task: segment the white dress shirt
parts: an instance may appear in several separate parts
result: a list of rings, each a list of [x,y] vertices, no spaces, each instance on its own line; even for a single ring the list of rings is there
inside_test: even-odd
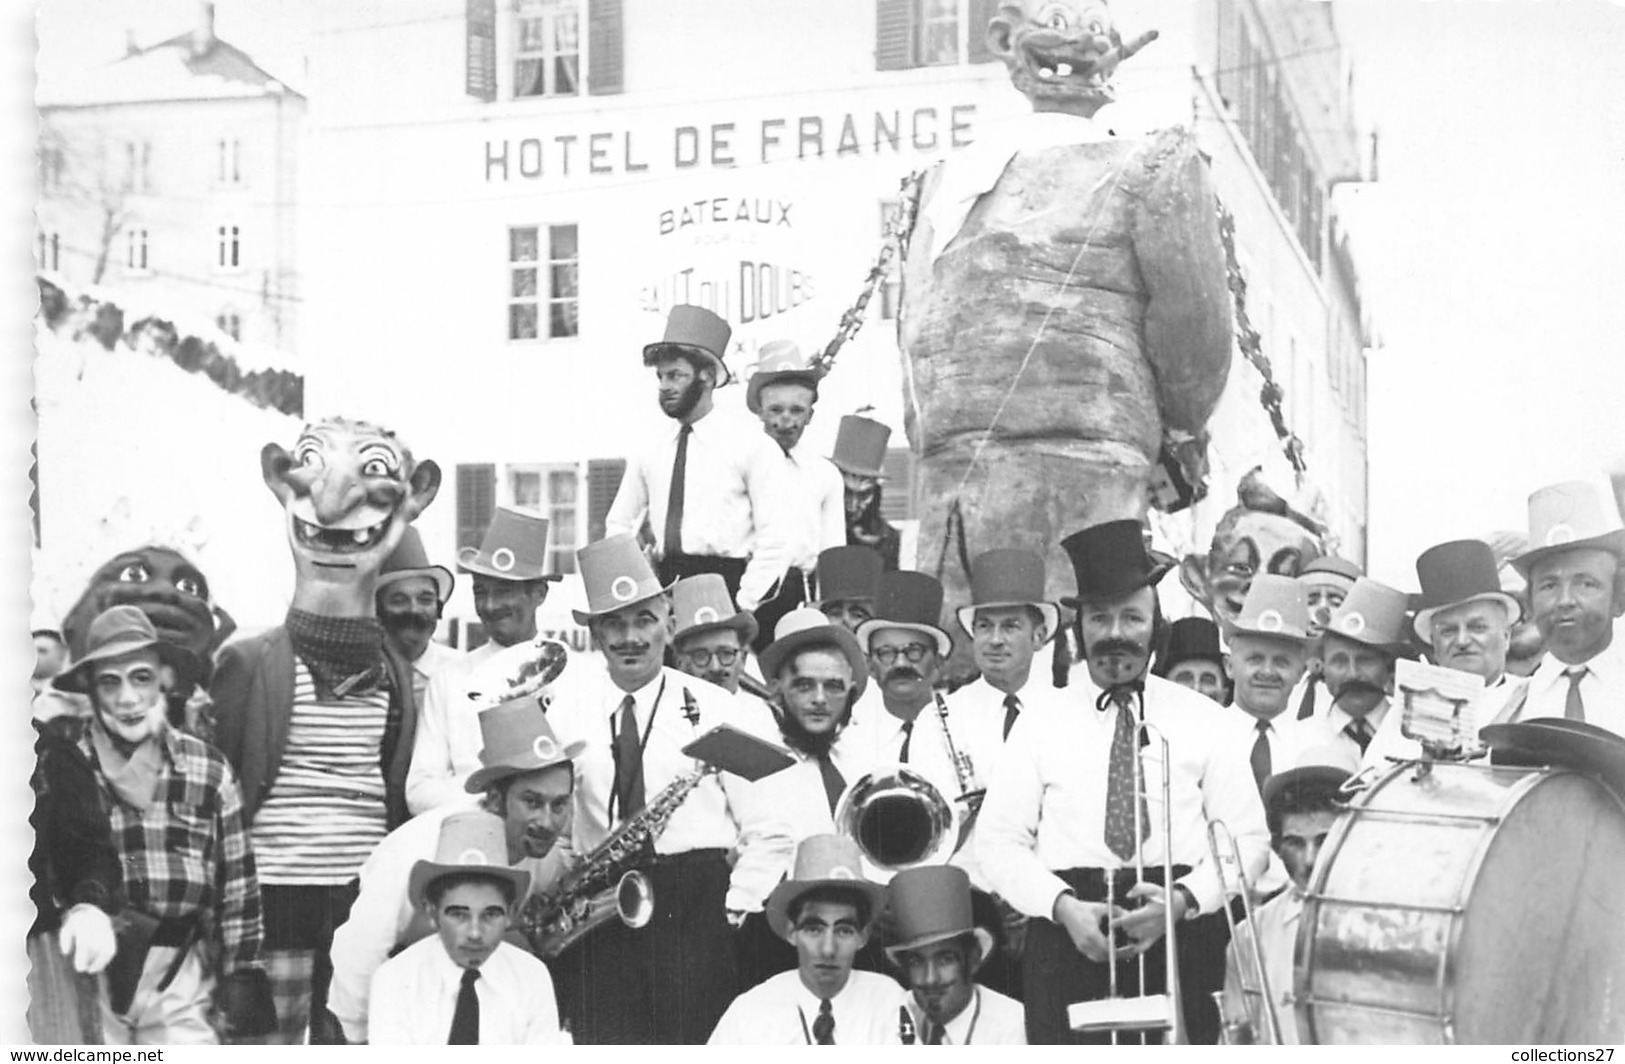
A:
[[[1026,1045],[1025,1012],[1022,1003],[978,984],[968,1005],[945,1026],[940,1045]],[[910,994],[909,1006],[915,1025],[917,1044],[924,1044],[926,1037],[925,1012]]]
[[[694,424],[686,451],[681,549],[685,554],[749,559],[736,599],[740,609],[753,609],[765,598],[790,564],[791,527],[796,518],[784,452],[763,432],[760,423],[730,419],[713,411]],[[646,517],[655,535],[657,551],[665,554],[664,532],[671,480],[681,425],[673,420],[661,428],[656,441],[628,459],[626,470],[606,519],[606,534],[637,534]]]
[[[1291,705],[1271,721],[1266,733],[1271,758],[1270,771],[1275,774],[1295,768],[1300,757],[1306,750],[1324,743],[1324,726],[1314,718],[1295,720]],[[1257,718],[1237,705],[1219,708],[1228,741],[1233,743],[1234,754],[1251,770],[1251,754],[1258,735]],[[1290,877],[1279,857],[1271,850],[1265,872],[1255,877],[1250,875],[1248,883],[1255,897],[1272,893],[1289,885]],[[1219,854],[1226,862],[1225,874],[1230,888],[1236,888],[1235,870],[1231,867],[1228,854],[1222,849]]]
[[[1318,734],[1311,732],[1316,744],[1328,744],[1350,752],[1360,763],[1362,769],[1374,765],[1381,767],[1389,765],[1384,756],[1391,753],[1397,756],[1420,757],[1420,745],[1404,737],[1400,730],[1402,713],[1392,712],[1392,700],[1384,696],[1368,713],[1365,719],[1372,725],[1373,735],[1364,752],[1345,730],[1355,718],[1341,707],[1334,705],[1312,719],[1318,724]],[[1414,749],[1414,753],[1405,752]]]
[[[464,969],[453,961],[437,936],[423,939],[382,965],[373,976],[371,987],[373,1012],[372,1045],[447,1045]],[[479,1045],[530,1045],[563,1044],[552,980],[545,964],[524,950],[505,942],[498,945],[481,966],[474,987],[479,1006]]]
[[[1262,944],[1264,968],[1281,1033],[1281,1041],[1276,1043],[1262,1009],[1262,989],[1258,984],[1253,956],[1255,937],[1252,928],[1244,922],[1237,926],[1238,937],[1228,950],[1224,997],[1224,1020],[1233,1022],[1246,1016],[1251,1018],[1257,1044],[1299,1045],[1294,1004],[1294,957],[1304,897],[1293,887],[1255,910],[1258,927],[1257,942]]]
[[[740,801],[741,816],[748,810],[776,810],[786,821],[792,839],[797,846],[805,839],[814,835],[837,833],[818,761],[793,748],[791,752],[797,759],[796,764],[762,779],[743,790]],[[848,788],[874,766],[866,752],[856,743],[849,741],[850,729],[840,732],[831,750],[831,760]],[[789,872],[793,862],[784,864],[784,871]],[[774,741],[784,744],[782,734]]]
[[[902,762],[925,775],[950,800],[960,793],[953,767],[940,726],[939,714],[934,701],[928,701],[913,719],[911,731],[907,723],[887,710],[879,683],[872,682],[854,707],[845,741],[872,766],[894,765]],[[902,757],[906,738],[908,759]]]
[[[806,988],[797,969],[776,975],[734,998],[709,1039],[708,1044],[783,1045],[815,1045],[812,1029],[820,1008],[820,999]],[[900,1011],[908,999],[908,992],[888,976],[853,969],[843,989],[830,1000],[834,1022],[833,1037],[835,1045],[900,1045]]]
[[[739,802],[750,782],[728,773],[706,777],[685,799],[655,843],[656,853],[666,855],[711,848],[738,849],[739,856],[732,870],[726,904],[732,911],[759,911],[795,851],[783,812]],[[615,778],[612,740],[620,726],[620,708],[627,693],[616,686],[606,670],[582,670],[571,683],[568,669],[559,682],[548,717],[561,744],[583,741],[586,747],[575,761],[574,851],[585,858],[626,816],[618,809],[613,824],[608,816]],[[648,734],[642,757],[645,802],[652,803],[663,789],[696,768],[696,762],[680,750],[715,726],[726,723],[758,735],[762,733],[761,711],[746,711],[749,703],[714,685],[666,666],[650,681],[633,694],[638,735]],[[697,715],[692,723],[685,713],[684,690],[692,694]]]
[[[406,798],[409,811],[415,815],[443,805],[471,806],[479,799],[468,794],[463,786],[469,775],[480,767],[478,754],[483,745],[476,710],[466,697],[474,670],[505,648],[490,640],[432,674],[418,712],[412,759],[406,779]]]
[[[1620,639],[1616,624],[1616,636],[1606,649],[1582,665],[1588,670],[1578,685],[1587,722],[1625,737],[1625,640]],[[1542,717],[1564,718],[1570,682],[1564,671],[1569,668],[1547,651],[1529,678],[1528,693],[1523,706],[1513,719],[1519,721]]]
[[[1050,918],[1058,896],[1069,888],[1055,871],[1081,867],[1114,868],[1126,866],[1105,843],[1104,828],[1110,751],[1117,718],[1115,705],[1102,712],[1094,707],[1101,692],[1084,669],[1075,670],[1059,704],[1026,711],[1007,743],[1005,754],[990,785],[979,819],[976,858],[994,889],[1016,909],[1034,917]],[[1224,819],[1237,840],[1250,880],[1259,876],[1268,860],[1269,838],[1259,794],[1246,760],[1234,754],[1234,745],[1214,740],[1214,703],[1200,694],[1152,675],[1145,680],[1145,718],[1166,737],[1172,762],[1172,862],[1193,869],[1177,881],[1191,891],[1202,914],[1217,912],[1222,896],[1207,845],[1207,819]],[[1151,831],[1141,854],[1146,866],[1161,864],[1165,850],[1162,747],[1154,741],[1140,751]]]
[[[432,931],[425,915],[411,905],[407,887],[411,868],[420,860],[433,860],[437,853],[441,823],[461,806],[441,806],[406,822],[386,837],[359,870],[359,894],[345,923],[335,930],[330,954],[333,970],[328,1006],[352,1044],[369,1040],[369,988],[374,974],[397,945],[412,942]],[[562,844],[541,859],[524,858],[513,866],[531,874],[531,894],[548,888],[564,873],[570,859]]]
[[[414,703],[421,714],[427,698],[428,685],[439,672],[461,665],[466,655],[461,651],[431,639],[422,654],[411,663]]]
[[[809,576],[815,572],[819,554],[824,550],[846,544],[844,481],[840,472],[828,458],[818,453],[803,440],[785,456],[794,513],[790,530],[789,563]]]

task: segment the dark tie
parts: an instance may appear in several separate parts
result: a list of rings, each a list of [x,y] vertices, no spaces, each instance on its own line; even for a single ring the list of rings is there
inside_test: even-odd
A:
[[[1264,720],[1256,721],[1257,737],[1251,751],[1250,762],[1257,786],[1262,796],[1264,782],[1271,774],[1271,754],[1268,737],[1271,722]]]
[[[642,809],[645,802],[642,759],[633,696],[627,695],[621,704],[620,711],[621,717],[614,747],[615,775],[615,792],[620,818],[624,820]]]
[[[834,764],[828,751],[816,758],[819,767],[831,814],[835,812],[838,802],[846,787],[844,778]]]
[[[1365,717],[1353,718],[1343,730],[1345,734],[1357,743],[1363,756],[1374,735],[1374,729]]]
[[[909,754],[912,736],[912,730],[915,722],[911,720],[903,723],[903,740],[900,751],[899,761],[906,765],[909,761]]]
[[[1007,739],[1021,711],[1021,704],[1015,694],[1008,694],[1003,701],[1005,712],[1003,727],[1003,738]]]
[[[1314,716],[1316,697],[1317,677],[1311,676],[1307,684],[1305,692],[1297,713],[1297,720],[1303,720],[1309,719]]]
[[[925,1020],[926,1032],[924,1044],[929,1045],[941,1045],[945,1030],[943,1026],[928,1019]]]
[[[475,986],[480,974],[478,969],[470,968],[464,970],[455,1007],[447,1045],[479,1045],[479,1004]]]
[[[1127,863],[1135,855],[1137,838],[1149,833],[1148,817],[1143,802],[1136,801],[1134,782],[1134,762],[1136,751],[1134,746],[1135,722],[1129,707],[1130,694],[1118,693],[1111,698],[1118,706],[1109,762],[1104,839],[1110,851]],[[1137,811],[1140,819],[1140,836],[1136,834],[1135,820]]]
[[[682,554],[681,528],[685,496],[686,460],[688,443],[692,430],[692,425],[684,424],[680,430],[671,476],[663,538],[663,556],[670,559]]]
[[[1566,697],[1564,718],[1583,722],[1586,718],[1579,684],[1589,671],[1588,667],[1582,665],[1565,669],[1564,674],[1569,678],[1569,687]]]
[[[813,1025],[813,1032],[815,1043],[821,1045],[831,1045],[835,1044],[833,1036],[835,1026],[830,999],[823,999],[820,1004],[819,1011]]]

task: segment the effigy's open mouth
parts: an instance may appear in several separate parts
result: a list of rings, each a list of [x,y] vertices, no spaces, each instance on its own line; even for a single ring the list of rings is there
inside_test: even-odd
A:
[[[1082,45],[1069,41],[1061,40],[1052,45],[1024,41],[1022,50],[1027,68],[1039,82],[1066,91],[1101,91],[1106,87],[1107,75],[1100,65],[1101,53],[1084,50]]]
[[[329,528],[311,523],[295,516],[292,520],[295,534],[300,545],[312,550],[341,554],[364,552],[378,545],[384,538],[390,526],[391,517],[373,525],[355,529]]]

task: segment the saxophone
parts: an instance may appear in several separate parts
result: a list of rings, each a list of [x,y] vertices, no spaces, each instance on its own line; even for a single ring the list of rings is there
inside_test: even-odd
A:
[[[943,732],[961,791],[957,801],[963,803],[964,811],[960,821],[959,837],[956,849],[962,848],[979,813],[987,789],[979,783],[971,756],[957,750],[949,725],[949,711],[941,692],[934,692],[935,704]]]
[[[641,810],[618,826],[550,891],[533,894],[521,908],[520,925],[536,956],[551,960],[609,919],[618,916],[627,927],[642,928],[653,917],[654,893],[646,876],[636,869],[653,853],[653,846],[688,796],[709,776],[720,771],[719,767],[701,766],[671,782]]]

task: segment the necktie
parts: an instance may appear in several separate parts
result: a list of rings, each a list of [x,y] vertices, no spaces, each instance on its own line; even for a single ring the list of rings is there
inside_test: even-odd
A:
[[[1569,681],[1569,687],[1566,697],[1564,718],[1583,722],[1586,718],[1580,688],[1580,683],[1589,670],[1587,666],[1580,665],[1563,670]]]
[[[1005,697],[1003,702],[1005,714],[1003,726],[1003,738],[1007,739],[1021,711],[1021,705],[1016,695],[1010,694]]]
[[[1364,716],[1352,720],[1342,731],[1358,745],[1363,756],[1374,734],[1374,729],[1368,720]]]
[[[455,1007],[447,1045],[479,1045],[479,1006],[475,986],[480,974],[478,969],[469,968],[464,970]]]
[[[1315,714],[1316,690],[1318,681],[1316,677],[1311,676],[1308,683],[1297,714],[1297,719],[1302,720],[1310,719]]]
[[[1255,781],[1261,795],[1265,780],[1271,775],[1271,754],[1268,738],[1270,722],[1265,720],[1256,721],[1257,737],[1251,751],[1250,762]]]
[[[928,1019],[925,1021],[926,1029],[924,1044],[929,1045],[941,1045],[945,1030],[943,1026]]]
[[[1137,752],[1134,747],[1135,722],[1129,707],[1130,694],[1118,693],[1111,698],[1118,706],[1109,762],[1104,839],[1108,848],[1123,861],[1128,862],[1135,854],[1137,837],[1143,837],[1149,833],[1148,815],[1143,802],[1137,800],[1134,784],[1134,762]],[[1136,815],[1140,821],[1138,835],[1135,823]]]
[[[820,1004],[819,1011],[813,1025],[813,1032],[815,1043],[819,1045],[831,1045],[835,1044],[833,1036],[835,1023],[832,1012],[832,1005],[829,999],[823,999]]]
[[[642,759],[633,697],[627,694],[620,707],[621,719],[614,746],[614,758],[616,769],[615,792],[620,818],[628,818],[642,809],[645,802]]]
[[[826,751],[817,760],[830,811],[833,815],[841,796],[845,792],[846,785],[843,777],[832,761],[831,755]]]
[[[899,761],[904,764],[909,763],[909,755],[914,721],[910,720],[903,724],[903,740],[900,751]]]
[[[685,423],[680,430],[671,477],[662,545],[665,558],[672,559],[682,553],[681,532],[685,495],[686,461],[688,443],[693,427]]]

